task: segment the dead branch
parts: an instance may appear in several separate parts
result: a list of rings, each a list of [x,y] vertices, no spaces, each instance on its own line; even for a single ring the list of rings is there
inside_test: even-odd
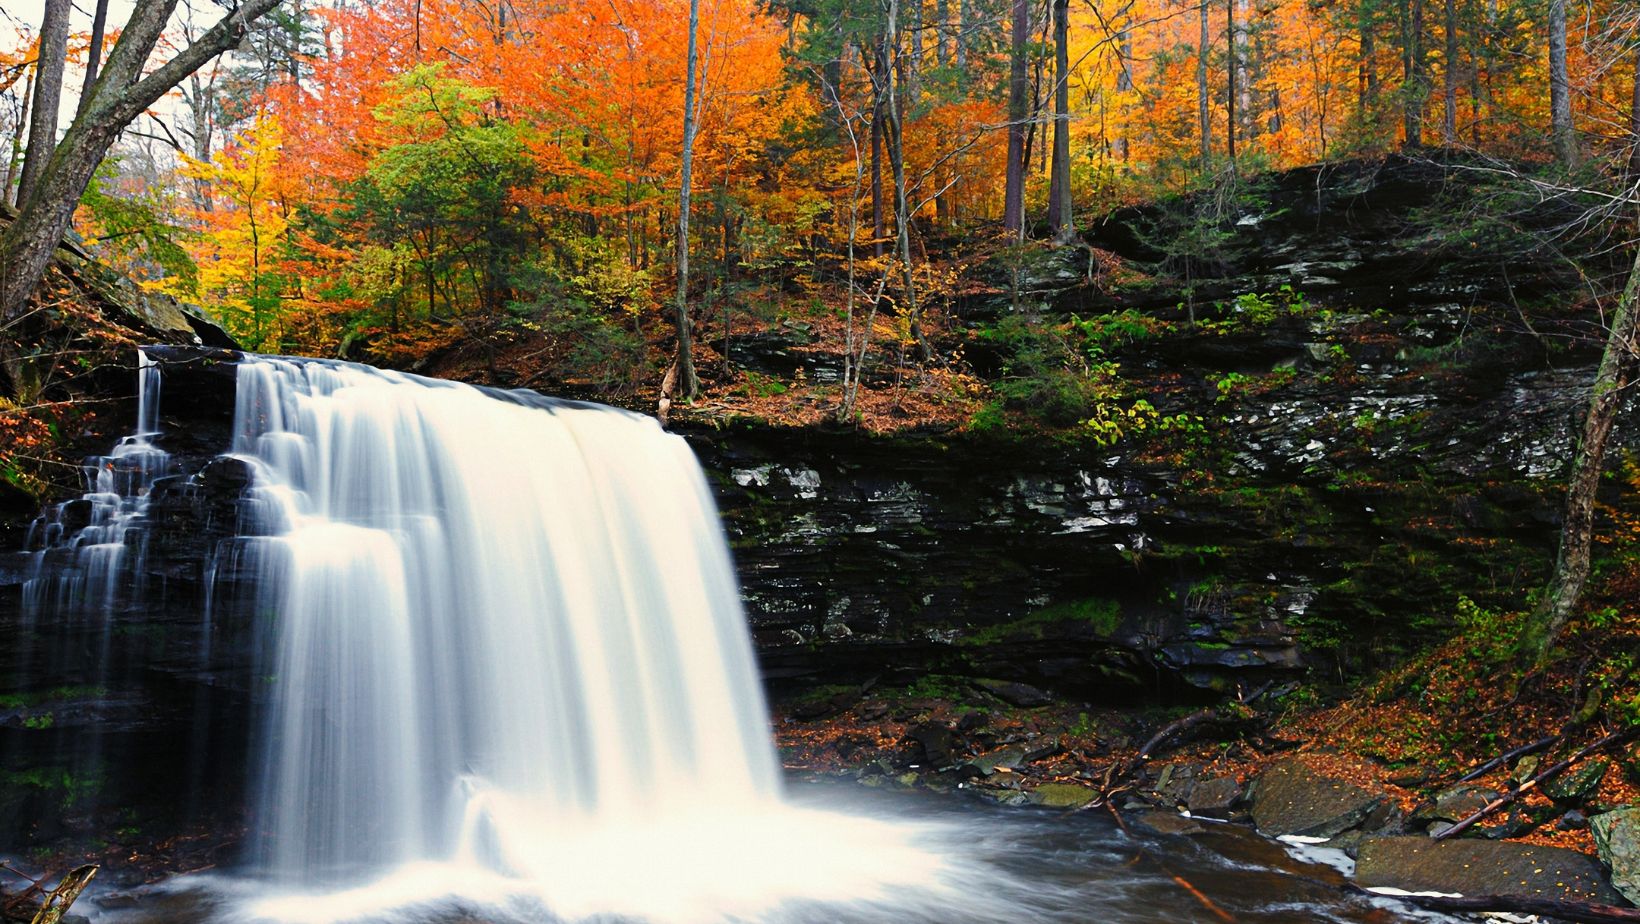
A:
[[[1525,756],[1548,749],[1565,737],[1567,733],[1563,731],[1515,748],[1487,761],[1458,779],[1456,783],[1466,783],[1480,778],[1498,767]]]
[[[1569,757],[1541,771],[1528,780],[1489,803],[1484,807],[1451,827],[1434,836],[1435,841],[1454,837],[1501,808],[1511,804],[1527,793],[1594,753],[1606,747],[1628,741],[1640,734],[1640,726],[1626,728],[1607,735],[1583,748]]]

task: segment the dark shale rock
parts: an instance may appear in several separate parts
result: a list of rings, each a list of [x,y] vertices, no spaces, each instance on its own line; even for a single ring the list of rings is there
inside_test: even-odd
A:
[[[1434,820],[1458,822],[1479,811],[1499,797],[1499,793],[1486,787],[1464,784],[1447,788],[1436,794],[1433,803],[1414,812],[1412,817],[1415,822]]]
[[[1130,824],[1134,827],[1153,833],[1168,836],[1186,835],[1203,833],[1207,830],[1203,825],[1184,815],[1162,809],[1147,809],[1136,813],[1132,818]]]
[[[1582,805],[1597,792],[1611,765],[1610,761],[1604,758],[1595,758],[1575,767],[1543,783],[1544,794],[1559,804],[1570,806]]]
[[[1244,792],[1242,785],[1233,777],[1221,777],[1219,778],[1196,781],[1190,790],[1186,805],[1192,815],[1215,818],[1228,818],[1242,799]]]
[[[1383,797],[1346,781],[1327,777],[1296,758],[1283,761],[1266,770],[1254,783],[1251,798],[1251,815],[1260,832],[1272,836],[1289,835],[1331,837],[1358,825],[1384,801]]]
[[[1469,839],[1438,841],[1415,836],[1368,839],[1361,844],[1357,859],[1356,880],[1365,887],[1390,887],[1414,891],[1456,892],[1468,895],[1518,895],[1557,900],[1614,903],[1619,897],[1605,882],[1598,864],[1585,855],[1569,849]]]
[[[974,681],[975,685],[1010,704],[1024,708],[1044,706],[1054,702],[1054,698],[1050,693],[1030,685],[1011,681],[981,678]]]

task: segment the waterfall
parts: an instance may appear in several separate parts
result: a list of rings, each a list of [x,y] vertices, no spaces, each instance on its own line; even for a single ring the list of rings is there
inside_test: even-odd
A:
[[[202,601],[195,654],[202,672],[249,649],[259,713],[251,735],[252,822],[233,920],[338,921],[381,917],[412,906],[482,908],[488,921],[632,918],[684,922],[759,919],[788,904],[935,894],[944,861],[914,843],[918,828],[787,806],[731,560],[706,481],[687,444],[649,418],[607,407],[473,387],[334,361],[237,355],[232,446],[190,481],[158,447],[160,369],[143,356],[138,432],[87,465],[88,494],[51,510],[37,525],[30,612],[111,611],[144,582],[150,494],[195,499],[203,485],[230,486],[229,530],[198,550]]]
[[[647,418],[617,410],[517,394],[496,397],[474,388],[336,363],[253,358],[239,366],[233,453],[254,464],[251,512],[241,531],[268,535],[259,558],[268,611],[278,613],[267,656],[273,703],[266,727],[259,814],[265,838],[260,862],[275,877],[305,883],[420,858],[466,855],[510,871],[526,866],[520,826],[570,825],[588,818],[642,817],[684,802],[771,799],[777,795],[776,764],[727,549],[704,478],[685,443]]]

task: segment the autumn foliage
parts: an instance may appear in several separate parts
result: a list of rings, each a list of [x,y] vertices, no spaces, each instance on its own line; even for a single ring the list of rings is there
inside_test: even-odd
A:
[[[150,284],[200,302],[248,347],[408,362],[460,341],[530,338],[546,357],[580,349],[577,368],[597,366],[614,379],[652,375],[674,255],[688,15],[685,0],[382,0],[376,3],[283,6],[225,76],[183,94],[177,128],[194,139],[136,171],[131,148],[88,195],[77,226],[105,257]],[[1007,0],[913,0],[905,5],[845,0],[709,0],[701,6],[699,110],[691,232],[701,318],[739,300],[883,306],[884,349],[912,335],[897,309],[926,303],[906,286],[948,287],[924,261],[931,239],[994,236],[1002,207],[1008,63],[1023,55],[1032,86],[1025,146],[1028,206],[1044,209],[1054,79],[1046,3],[1028,3],[1029,41],[1011,43]],[[1072,203],[1082,219],[1139,198],[1194,189],[1233,169],[1244,173],[1420,144],[1458,146],[1515,159],[1548,160],[1548,66],[1540,0],[1224,0],[1195,6],[1166,0],[1092,0],[1071,9],[1068,39]],[[1630,151],[1638,17],[1621,4],[1599,0],[1570,38],[1577,129],[1594,169],[1615,177]],[[15,99],[33,47],[24,33],[0,53],[0,91]],[[913,240],[901,256],[895,249],[894,161],[902,160]]]

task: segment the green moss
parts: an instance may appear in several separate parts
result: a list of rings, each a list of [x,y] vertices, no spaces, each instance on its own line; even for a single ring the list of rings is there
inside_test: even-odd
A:
[[[85,686],[63,686],[44,691],[0,695],[0,709],[12,710],[28,708],[52,701],[94,698],[99,698],[107,695],[106,687],[87,685]]]
[[[1044,637],[1050,627],[1061,627],[1067,624],[1086,624],[1095,634],[1107,636],[1114,633],[1120,624],[1121,618],[1120,606],[1116,601],[1104,598],[1089,598],[1053,604],[1013,621],[983,628],[963,637],[958,644],[974,646],[984,646],[1012,639],[1039,639]]]

